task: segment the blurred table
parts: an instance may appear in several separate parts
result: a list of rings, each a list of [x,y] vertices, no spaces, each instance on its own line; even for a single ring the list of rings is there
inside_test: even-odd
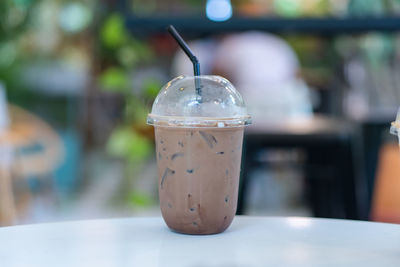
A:
[[[247,189],[250,181],[251,171],[262,164],[257,159],[257,155],[264,149],[299,149],[304,151],[306,155],[305,166],[305,178],[307,184],[308,196],[314,216],[321,217],[355,219],[368,219],[368,213],[366,187],[366,179],[360,174],[361,164],[360,152],[361,140],[359,140],[356,127],[348,122],[323,116],[315,116],[310,118],[282,120],[276,123],[254,124],[247,128],[245,132],[244,142],[242,176],[239,193],[238,214],[244,214],[246,210]]]
[[[44,267],[63,266],[149,266],[294,266],[400,266],[400,225],[326,219],[317,219],[294,217],[249,217],[237,216],[229,229],[221,234],[206,236],[194,236],[174,233],[167,228],[161,217],[100,220],[54,223],[0,228],[0,251],[1,265],[9,267],[16,266]]]

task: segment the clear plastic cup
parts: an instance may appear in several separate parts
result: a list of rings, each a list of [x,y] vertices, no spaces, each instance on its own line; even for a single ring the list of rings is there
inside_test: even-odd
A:
[[[231,223],[236,213],[244,127],[251,122],[244,103],[242,97],[227,79],[217,76],[205,76],[191,77],[179,76],[166,84],[159,93],[148,116],[147,122],[155,127],[156,151],[159,179],[159,192],[160,206],[163,217],[168,227],[175,231],[188,234],[214,234],[224,231]]]

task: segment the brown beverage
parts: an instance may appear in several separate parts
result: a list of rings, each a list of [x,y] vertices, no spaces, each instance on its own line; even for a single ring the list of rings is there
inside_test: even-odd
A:
[[[191,77],[179,76],[166,84],[159,93],[153,104],[151,113],[147,116],[147,123],[155,127],[156,146],[159,180],[159,192],[160,204],[163,217],[168,227],[180,233],[193,234],[214,234],[224,231],[231,223],[235,215],[237,203],[242,144],[244,127],[252,122],[241,96],[230,82],[222,77],[216,76],[201,76]]]
[[[155,126],[156,146],[159,180],[159,192],[160,204],[163,217],[168,227],[178,232],[189,234],[213,234],[222,232],[230,225],[235,215],[237,203],[243,134],[244,127],[207,128],[207,127],[179,128]]]

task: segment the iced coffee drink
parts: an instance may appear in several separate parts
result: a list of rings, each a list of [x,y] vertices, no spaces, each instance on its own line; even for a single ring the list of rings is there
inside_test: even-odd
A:
[[[212,234],[222,232],[231,224],[236,211],[244,127],[250,122],[242,99],[239,94],[227,80],[221,77],[213,76],[201,76],[201,95],[196,89],[193,77],[180,77],[170,82],[162,89],[153,106],[153,110],[148,119],[149,123],[155,126],[156,147],[159,181],[158,185],[161,211],[166,224],[175,231],[190,234]]]
[[[166,222],[169,227],[183,233],[209,234],[224,231],[230,224],[236,211],[243,135],[243,127],[229,128],[186,128],[180,129],[164,127],[157,127],[155,131],[157,141],[156,148],[159,172],[159,191],[161,211]]]

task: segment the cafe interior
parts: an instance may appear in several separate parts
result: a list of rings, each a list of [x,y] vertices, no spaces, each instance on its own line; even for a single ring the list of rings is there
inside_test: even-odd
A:
[[[298,216],[400,223],[400,152],[397,131],[392,125],[400,105],[400,0],[102,0],[6,0],[0,2],[0,226],[120,217],[160,216],[154,129],[145,122],[154,100],[165,83],[180,75],[193,76],[192,63],[167,31],[168,25],[173,24],[199,59],[202,74],[223,76],[233,84],[243,97],[252,120],[244,134],[237,214],[257,216]]]

